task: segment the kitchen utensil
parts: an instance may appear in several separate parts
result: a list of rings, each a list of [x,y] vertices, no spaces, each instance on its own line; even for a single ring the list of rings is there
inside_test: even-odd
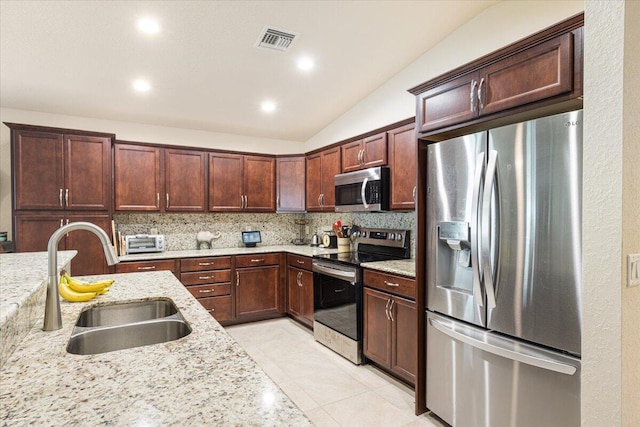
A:
[[[333,224],[332,228],[333,230],[339,238],[345,237],[342,234],[341,227],[342,225],[340,220],[338,220]]]

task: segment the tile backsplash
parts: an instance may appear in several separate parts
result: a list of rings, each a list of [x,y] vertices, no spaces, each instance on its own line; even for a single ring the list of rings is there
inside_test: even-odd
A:
[[[160,214],[132,213],[118,213],[113,216],[118,229],[123,235],[140,234],[150,234],[154,229],[159,234],[165,234],[165,250],[190,250],[197,249],[196,234],[200,231],[209,231],[215,235],[219,232],[221,237],[212,240],[212,248],[242,247],[241,231],[260,231],[263,246],[290,244],[292,240],[300,238],[300,226],[294,223],[298,219],[305,219],[308,224],[303,230],[308,241],[315,232],[321,236],[323,232],[331,230],[331,225],[339,218],[344,225],[355,224],[362,227],[405,229],[411,230],[411,240],[412,256],[415,252],[415,213],[384,212],[386,213],[323,213],[289,214],[228,213],[179,214],[165,213]]]

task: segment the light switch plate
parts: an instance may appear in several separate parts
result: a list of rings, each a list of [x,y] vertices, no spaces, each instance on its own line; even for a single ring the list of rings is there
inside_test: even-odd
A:
[[[640,254],[629,254],[628,257],[628,263],[627,261],[628,266],[627,285],[628,287],[640,285]]]

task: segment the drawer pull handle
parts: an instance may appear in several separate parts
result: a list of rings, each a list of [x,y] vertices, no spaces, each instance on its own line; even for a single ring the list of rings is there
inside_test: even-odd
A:
[[[152,270],[156,269],[156,266],[149,266],[143,267],[141,266],[136,268],[139,270]]]
[[[305,261],[299,260],[297,260],[297,263],[300,264],[305,264]]]
[[[216,310],[214,309],[213,309],[206,310],[210,313],[212,313]]]
[[[398,287],[400,286],[399,284],[386,281],[384,281],[384,285],[385,284],[388,286],[394,287]]]
[[[205,280],[214,279],[214,276],[198,276],[199,280]]]
[[[343,289],[338,289],[334,290],[334,293],[340,293],[345,291],[345,288],[341,288]]]
[[[199,262],[198,265],[201,266],[207,266],[214,265],[214,262]]]
[[[206,289],[208,290],[199,290],[199,293],[211,293],[215,291],[211,289]]]
[[[256,263],[260,262],[264,262],[266,260],[263,258],[261,259],[251,259],[251,262]]]

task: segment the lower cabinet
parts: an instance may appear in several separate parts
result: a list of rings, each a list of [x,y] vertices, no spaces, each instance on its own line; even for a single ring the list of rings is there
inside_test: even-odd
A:
[[[277,253],[263,254],[241,255],[236,256],[235,281],[235,321],[259,320],[284,314],[284,295],[281,274],[281,254]]]
[[[48,241],[52,234],[60,227],[69,223],[84,221],[93,223],[101,228],[110,235],[110,216],[106,213],[70,213],[52,212],[43,214],[20,214],[15,216],[15,234],[16,252],[47,251]],[[110,272],[110,268],[106,263],[104,252],[98,237],[89,231],[77,230],[69,233],[61,239],[58,246],[58,250],[77,250],[78,253],[71,262],[71,274],[78,276],[85,275],[106,274]]]
[[[221,257],[209,257],[180,259],[180,280],[187,289],[209,312],[217,321],[224,325],[230,323],[233,318],[232,308],[231,283],[231,276],[232,260],[231,256],[225,256]]]
[[[313,273],[310,271],[311,267],[311,258],[289,254],[287,264],[287,313],[297,320],[310,327],[313,327],[314,298],[313,289]]]
[[[177,260],[173,259],[164,260],[148,261],[141,261],[129,262],[127,261],[116,264],[115,269],[116,274],[117,273],[146,272],[163,271],[171,271],[179,279],[179,270],[177,266]]]
[[[415,378],[417,367],[417,316],[416,303],[409,299],[367,287],[367,272],[365,269],[364,308],[364,329],[363,352],[365,357],[400,378],[415,386]]]

